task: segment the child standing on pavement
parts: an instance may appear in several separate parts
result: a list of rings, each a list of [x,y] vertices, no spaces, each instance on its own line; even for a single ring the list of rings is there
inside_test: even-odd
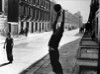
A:
[[[11,34],[9,33],[8,32],[7,37],[4,44],[4,49],[6,44],[6,48],[7,58],[10,64],[11,62],[12,64],[13,58],[13,56],[12,51],[14,43],[13,42],[13,38],[11,38]]]

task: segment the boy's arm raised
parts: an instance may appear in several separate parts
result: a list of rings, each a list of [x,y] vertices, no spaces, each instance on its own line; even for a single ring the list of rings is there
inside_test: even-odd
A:
[[[53,32],[57,31],[56,30],[56,26],[58,21],[59,15],[60,17],[60,11],[59,14],[58,12],[55,20],[53,24]]]
[[[65,20],[65,10],[63,10],[62,16],[62,20],[60,28],[63,30],[64,30],[64,26]]]

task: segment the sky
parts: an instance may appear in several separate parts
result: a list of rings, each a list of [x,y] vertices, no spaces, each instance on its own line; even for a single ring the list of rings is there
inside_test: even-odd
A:
[[[90,4],[91,0],[54,0],[55,2],[61,4],[62,8],[67,10],[73,14],[79,11],[80,11],[83,18],[83,23],[86,23],[88,19],[90,11]]]

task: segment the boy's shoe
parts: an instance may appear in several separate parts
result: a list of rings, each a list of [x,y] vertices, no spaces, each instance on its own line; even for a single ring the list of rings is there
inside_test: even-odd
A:
[[[9,61],[9,63],[12,63],[12,61]]]

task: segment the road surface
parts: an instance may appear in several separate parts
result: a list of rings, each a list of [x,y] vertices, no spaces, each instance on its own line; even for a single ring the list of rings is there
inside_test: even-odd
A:
[[[48,42],[52,33],[53,32],[46,32],[44,33],[36,34],[25,38],[17,41],[14,41],[14,45],[15,43],[13,50],[13,52],[14,60],[12,64],[8,64],[0,67],[0,74],[18,74],[22,71],[28,67],[32,64],[39,60],[40,59],[48,53]],[[60,43],[60,47],[65,44],[73,41],[79,38],[80,38],[80,36],[76,36],[77,32],[78,34],[78,28],[77,30],[67,31],[65,31],[61,41]],[[6,53],[4,49],[3,48],[2,49],[3,45],[2,43],[0,46],[0,63],[1,65],[8,62],[6,57]]]

